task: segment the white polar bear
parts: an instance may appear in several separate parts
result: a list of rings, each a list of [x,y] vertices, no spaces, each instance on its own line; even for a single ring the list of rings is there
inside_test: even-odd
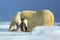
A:
[[[13,30],[14,29],[15,21],[18,25],[22,22],[20,22],[22,17],[24,19],[26,20],[24,21],[27,26],[27,31],[32,31],[33,28],[37,26],[52,26],[54,23],[54,17],[53,13],[49,10],[36,11],[26,10],[21,12],[18,12],[16,15],[13,19],[10,26],[10,30]]]

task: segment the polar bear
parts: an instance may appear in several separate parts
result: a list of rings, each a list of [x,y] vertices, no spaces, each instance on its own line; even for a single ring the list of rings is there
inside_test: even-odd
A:
[[[54,17],[53,13],[49,10],[45,9],[46,10],[38,11],[26,10],[25,10],[21,12],[17,12],[16,17],[15,15],[11,22],[9,30],[13,30],[15,25],[16,25],[16,22],[19,26],[21,22],[21,18],[24,19],[24,22],[27,26],[27,31],[30,31],[28,32],[32,31],[33,28],[37,26],[48,26],[48,27],[53,25],[54,23]]]
[[[52,26],[54,23],[54,17],[53,13],[49,10],[46,9],[46,10],[39,11],[35,12],[37,11],[26,10],[21,13],[21,17],[28,20],[27,29],[27,31],[32,31],[33,28],[37,26]]]

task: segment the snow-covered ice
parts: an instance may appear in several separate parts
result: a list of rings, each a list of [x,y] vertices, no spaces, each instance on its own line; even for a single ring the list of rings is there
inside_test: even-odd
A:
[[[7,23],[4,24],[4,23],[1,24],[0,22],[0,40],[60,40],[60,26],[56,24],[55,25],[50,27],[42,26],[37,26],[31,31],[33,32],[20,32],[22,31],[18,32],[14,31],[15,32],[9,31],[9,23],[5,24]]]

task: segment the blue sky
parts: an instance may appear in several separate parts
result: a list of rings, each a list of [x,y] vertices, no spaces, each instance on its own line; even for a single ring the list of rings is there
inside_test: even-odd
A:
[[[55,18],[55,22],[60,22],[60,4],[59,6],[60,2],[59,0],[0,0],[0,21],[11,21],[12,17],[17,13],[15,12],[26,10],[30,10],[41,11],[39,10],[47,9],[51,10],[54,14]]]

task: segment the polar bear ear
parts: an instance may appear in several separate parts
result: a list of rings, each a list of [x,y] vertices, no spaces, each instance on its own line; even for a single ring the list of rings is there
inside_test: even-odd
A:
[[[26,10],[21,13],[23,14],[25,18],[31,18],[35,13],[36,15],[36,11]]]

